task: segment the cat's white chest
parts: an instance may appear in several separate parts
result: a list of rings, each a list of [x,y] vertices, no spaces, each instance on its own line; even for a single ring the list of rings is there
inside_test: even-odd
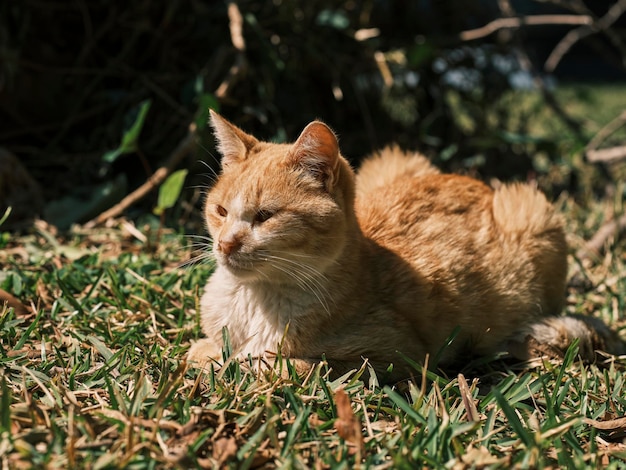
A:
[[[220,338],[222,329],[225,325],[228,329],[233,352],[242,357],[263,355],[267,352],[276,352],[283,340],[288,322],[293,324],[302,313],[307,309],[308,299],[290,296],[268,286],[251,286],[240,283],[229,274],[218,268],[206,285],[201,301],[203,324],[206,333],[215,338]]]

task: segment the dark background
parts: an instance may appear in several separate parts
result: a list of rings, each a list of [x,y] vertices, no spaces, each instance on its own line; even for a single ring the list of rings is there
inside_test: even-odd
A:
[[[528,138],[533,114],[520,116],[502,101],[512,91],[543,88],[544,106],[553,109],[581,148],[592,138],[578,120],[564,113],[552,96],[553,84],[571,81],[623,82],[626,36],[624,18],[576,43],[551,74],[543,70],[545,60],[563,37],[578,26],[552,24],[501,30],[472,41],[461,40],[460,33],[509,15],[572,14],[601,18],[616,1],[533,1],[399,0],[239,1],[246,49],[240,53],[231,42],[227,3],[218,1],[5,0],[0,3],[0,144],[18,159],[33,182],[33,196],[14,213],[12,222],[22,229],[32,215],[41,215],[62,226],[98,215],[77,209],[74,218],[72,202],[60,209],[71,216],[60,221],[48,208],[49,202],[69,197],[74,201],[89,198],[95,189],[120,180],[114,200],[137,187],[165,160],[186,133],[190,122],[199,122],[200,145],[197,152],[179,165],[191,169],[183,197],[191,205],[200,205],[193,188],[204,180],[194,175],[208,171],[199,161],[215,167],[213,141],[205,125],[207,105],[215,107],[226,117],[257,137],[281,141],[294,139],[309,121],[320,117],[338,132],[343,153],[356,164],[361,157],[391,142],[426,153],[445,169],[504,179],[533,179],[540,171],[532,159],[541,151],[552,163],[562,158],[557,140]],[[125,130],[134,122],[141,102],[152,101],[136,150],[109,162],[102,156],[118,146]],[[19,184],[7,171],[0,181],[0,213]],[[224,96],[214,96],[235,62],[244,65]],[[152,209],[156,194],[133,206],[130,217]],[[393,82],[386,84],[375,59],[383,53]],[[558,183],[559,190],[577,191],[578,180],[575,174]],[[377,27],[378,33],[365,40],[354,39],[356,32]],[[459,110],[466,114],[472,125],[459,125]]]

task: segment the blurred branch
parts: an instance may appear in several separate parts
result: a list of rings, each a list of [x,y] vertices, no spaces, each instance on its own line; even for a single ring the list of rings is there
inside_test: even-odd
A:
[[[139,200],[146,196],[150,192],[161,184],[185,156],[194,149],[196,140],[196,126],[192,123],[189,127],[189,131],[187,135],[179,144],[169,157],[166,164],[158,169],[149,177],[147,181],[131,193],[125,197],[117,204],[86,224],[86,228],[90,228],[103,223],[109,219],[120,215],[129,207]]]
[[[229,24],[230,33],[231,37],[231,41],[234,47],[240,52],[244,52],[246,48],[245,41],[242,34],[243,28],[243,19],[239,9],[235,2],[229,2],[228,8]]]
[[[593,20],[590,16],[574,15],[540,15],[499,18],[480,28],[464,31],[459,34],[459,38],[463,41],[470,41],[488,36],[493,33],[501,29],[519,28],[525,26],[550,25],[560,24],[567,25],[591,25]]]
[[[215,93],[216,97],[220,99],[225,97],[236,81],[243,75],[247,68],[247,62],[245,56],[246,45],[242,34],[243,28],[243,19],[238,7],[235,2],[230,2],[228,6],[229,25],[231,40],[232,44],[238,52],[235,62],[231,67],[227,76],[217,89]]]
[[[376,51],[374,54],[374,58],[377,65],[385,86],[386,88],[390,88],[393,84],[393,76],[389,67],[386,60],[384,53],[380,51]]]
[[[555,70],[565,54],[571,49],[575,43],[591,35],[608,29],[626,10],[626,1],[622,0],[618,0],[607,12],[602,18],[595,22],[587,23],[580,27],[568,32],[566,36],[561,40],[553,50],[545,63],[544,68],[547,72],[551,72]]]
[[[626,111],[624,111],[605,126],[591,139],[586,148],[586,156],[589,162],[609,162],[621,159],[626,157],[626,146],[619,146],[597,150],[601,143],[620,128],[626,124]]]
[[[590,258],[599,254],[607,242],[613,237],[618,238],[626,229],[626,212],[618,218],[610,221],[601,226],[594,236],[583,247],[577,251],[576,256],[580,259]]]
[[[618,146],[604,149],[596,150],[590,150],[586,153],[588,161],[593,163],[600,162],[606,163],[615,161],[623,159],[626,159],[626,145],[622,146]]]
[[[534,84],[540,91],[545,101],[555,113],[570,129],[579,139],[583,138],[580,124],[574,119],[568,115],[558,102],[554,95],[550,90],[541,74],[534,67],[521,39],[515,35],[516,42],[518,47],[514,50],[522,68],[532,76]],[[515,15],[515,11],[512,6],[510,0],[499,0],[498,5],[502,13],[506,17],[502,19],[517,19],[510,16]],[[552,18],[553,23],[541,23],[544,24],[554,24],[555,19],[561,17],[566,17],[572,20],[575,18],[591,21],[591,16],[573,15],[538,15],[546,19]]]

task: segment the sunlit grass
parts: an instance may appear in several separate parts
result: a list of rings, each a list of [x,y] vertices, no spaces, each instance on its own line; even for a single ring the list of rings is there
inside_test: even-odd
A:
[[[415,371],[415,381],[381,389],[361,375],[364,369],[332,381],[323,363],[306,378],[281,378],[279,371],[257,371],[257,365],[232,362],[226,367],[202,373],[185,367],[183,358],[191,340],[200,335],[196,312],[200,290],[212,268],[207,263],[180,269],[180,262],[192,257],[185,238],[169,233],[156,248],[132,239],[121,228],[78,233],[68,239],[53,239],[41,226],[35,234],[9,240],[0,255],[0,286],[35,306],[33,314],[18,318],[11,309],[0,309],[0,457],[5,468],[44,467],[76,468],[255,467],[388,468],[448,467],[461,468],[559,466],[565,468],[620,466],[626,462],[626,447],[620,442],[625,428],[598,430],[584,418],[605,421],[626,416],[625,359],[593,365],[579,363],[572,348],[562,363],[545,362],[535,367],[494,360],[467,366],[461,376]],[[573,276],[587,281],[571,284],[567,311],[601,316],[616,328],[624,327],[623,311],[626,306],[626,259],[622,243],[593,263],[574,263]],[[576,246],[602,222],[606,207],[599,205],[589,213],[568,199],[561,202],[576,236],[571,240]],[[337,431],[346,415],[356,420],[363,441]],[[351,410],[338,410],[336,394],[341,387],[350,396]]]

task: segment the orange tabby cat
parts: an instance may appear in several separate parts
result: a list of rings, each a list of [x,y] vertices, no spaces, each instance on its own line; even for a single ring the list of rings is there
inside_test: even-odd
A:
[[[493,190],[479,181],[463,176],[442,174],[422,156],[406,154],[392,147],[364,162],[357,176],[340,152],[335,134],[324,124],[316,121],[307,126],[294,144],[262,143],[212,112],[212,121],[222,158],[222,173],[206,197],[206,218],[218,267],[207,283],[201,302],[201,323],[206,337],[193,345],[187,358],[202,364],[212,359],[221,360],[222,329],[227,326],[234,354],[241,358],[264,356],[280,348],[283,355],[292,358],[300,371],[324,357],[337,373],[361,366],[365,357],[381,377],[393,363],[393,368],[386,381],[408,377],[412,372],[402,355],[422,363],[427,355],[437,354],[454,331],[459,332],[450,346],[444,350],[442,361],[453,361],[461,353],[488,354],[510,346],[519,353],[529,335],[539,342],[564,349],[574,337],[582,337],[582,352],[591,354],[595,347],[617,347],[619,341],[598,321],[581,317],[546,317],[558,313],[563,303],[566,273],[566,244],[561,219],[539,191],[527,185],[515,184]]]

